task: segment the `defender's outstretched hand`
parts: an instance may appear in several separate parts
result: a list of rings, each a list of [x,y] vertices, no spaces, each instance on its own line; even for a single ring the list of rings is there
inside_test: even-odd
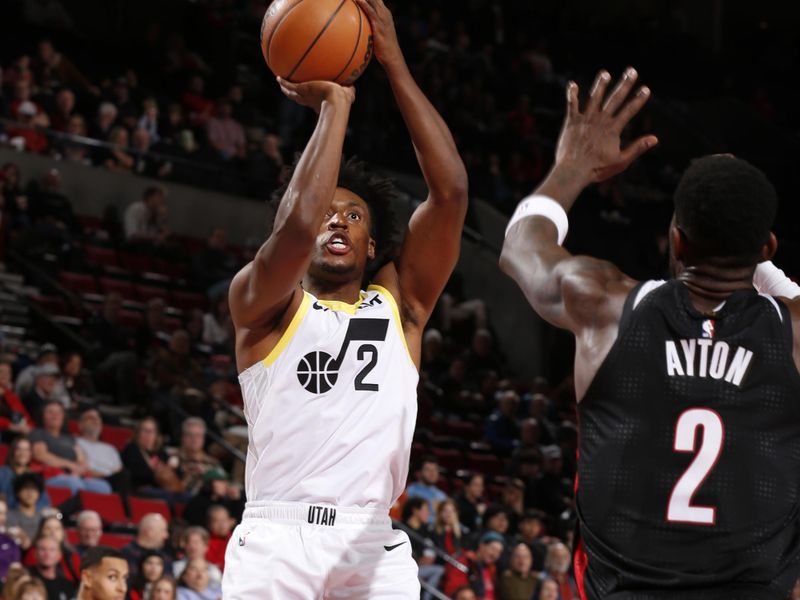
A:
[[[278,76],[277,80],[285,96],[301,105],[312,108],[315,112],[319,113],[323,102],[327,100],[331,101],[337,98],[352,104],[355,100],[355,89],[351,86],[342,86],[336,83],[327,81],[313,81],[302,83],[292,83]]]
[[[634,68],[628,68],[616,86],[606,99],[606,94],[611,78],[607,71],[601,71],[598,75],[584,110],[580,110],[578,85],[571,81],[567,87],[567,113],[559,139],[556,154],[556,164],[568,167],[581,177],[585,184],[603,181],[623,171],[635,160],[659,142],[654,135],[643,136],[622,150],[620,137],[623,130],[650,98],[650,90],[646,87],[640,87],[633,96],[629,98],[638,76]]]
[[[403,60],[391,11],[387,8],[382,0],[355,0],[367,16],[370,22],[373,32],[374,55],[385,68]]]

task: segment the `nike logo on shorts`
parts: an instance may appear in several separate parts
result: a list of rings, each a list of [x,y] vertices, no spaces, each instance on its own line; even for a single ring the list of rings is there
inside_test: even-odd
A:
[[[391,551],[404,544],[406,542],[402,542],[400,543],[395,545],[389,546],[384,546],[384,547],[387,552],[390,551]]]

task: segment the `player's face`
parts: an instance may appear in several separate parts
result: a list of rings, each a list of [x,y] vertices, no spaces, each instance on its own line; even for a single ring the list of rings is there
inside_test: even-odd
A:
[[[123,559],[107,557],[99,564],[83,573],[82,579],[85,587],[90,591],[89,597],[93,600],[124,600],[128,586],[127,581],[129,572],[127,561]]]
[[[343,188],[337,188],[332,202],[326,214],[319,232],[314,256],[309,271],[310,276],[326,281],[347,282],[362,278],[367,262],[375,257],[375,243],[370,236],[370,216],[368,207],[365,201],[355,194]]]

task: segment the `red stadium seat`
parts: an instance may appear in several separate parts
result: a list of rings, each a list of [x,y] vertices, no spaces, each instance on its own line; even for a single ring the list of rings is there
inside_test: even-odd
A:
[[[136,329],[142,326],[144,322],[144,316],[139,311],[123,310],[118,313],[118,320],[120,325],[131,328]]]
[[[104,425],[100,436],[100,440],[110,444],[118,450],[122,450],[131,438],[133,433],[132,429],[125,427],[114,426],[108,425]]]
[[[151,513],[157,513],[162,515],[168,522],[172,517],[169,505],[166,501],[157,499],[148,499],[131,496],[128,498],[131,515],[131,519],[133,523],[138,525],[144,516]]]
[[[185,511],[186,505],[186,503],[175,503],[173,506],[174,516],[177,518],[182,518]]]
[[[482,429],[474,423],[469,421],[447,421],[444,423],[446,434],[448,435],[471,441],[476,441],[482,439],[483,435]]]
[[[58,506],[72,497],[72,492],[69,488],[59,487],[55,487],[47,486],[46,491],[48,495],[53,506]]]
[[[72,313],[63,298],[56,296],[38,296],[33,298],[34,302],[40,307],[48,313],[52,315],[67,315]]]
[[[465,462],[464,457],[462,452],[456,449],[437,448],[433,448],[431,454],[437,458],[440,466],[445,468],[450,472],[454,472],[459,469],[464,467]]]
[[[93,276],[87,274],[68,272],[61,272],[60,277],[61,283],[67,288],[80,294],[95,294],[99,292]]]
[[[135,537],[131,535],[103,533],[99,541],[99,545],[109,546],[118,549],[120,549],[132,542]]]
[[[119,268],[119,261],[115,250],[114,249],[97,246],[88,245],[84,247],[85,255],[88,263],[95,266],[103,268]]]
[[[504,464],[500,459],[493,455],[488,455],[469,452],[468,457],[471,469],[488,477],[495,477],[503,474],[504,470]]]
[[[0,464],[4,464],[6,463],[6,459],[8,455],[9,450],[9,446],[6,444],[0,444]]]
[[[79,434],[79,425],[77,420],[72,419],[67,421],[67,429],[69,434],[76,436]]]
[[[152,270],[152,262],[150,257],[146,256],[128,253],[122,253],[120,256],[120,261],[123,266],[129,270],[136,273],[140,273]]]
[[[205,311],[208,305],[206,296],[202,294],[191,292],[185,292],[177,291],[172,293],[173,301],[173,305],[187,311],[197,308]]]
[[[101,517],[104,523],[109,524],[115,523],[120,524],[128,523],[128,519],[120,496],[116,494],[103,494],[81,490],[79,493],[81,504],[83,509],[96,511]]]
[[[183,263],[172,261],[168,261],[156,258],[153,262],[153,270],[157,273],[167,276],[174,280],[187,278],[189,268]]]
[[[129,299],[134,297],[134,287],[129,281],[107,277],[100,278],[100,286],[103,292],[107,294],[112,293],[119,293],[124,299]]]
[[[82,227],[87,232],[91,231],[95,231],[103,229],[102,224],[102,219],[98,217],[94,216],[86,215],[76,215],[76,220]]]
[[[67,540],[72,546],[76,545],[80,543],[80,539],[79,534],[77,530],[73,528],[65,529]]]

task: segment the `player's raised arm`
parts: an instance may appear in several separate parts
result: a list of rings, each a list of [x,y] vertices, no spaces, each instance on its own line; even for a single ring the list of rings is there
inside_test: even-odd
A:
[[[255,258],[235,276],[230,288],[230,307],[233,320],[237,327],[266,327],[285,311],[299,287],[299,283],[308,268],[317,235],[336,188],[345,134],[352,103],[355,97],[354,90],[334,83],[318,81],[296,84],[280,79],[281,89],[288,98],[315,110],[320,115],[315,130],[304,151],[287,189],[280,202],[271,235],[258,251]]]
[[[577,85],[571,81],[567,88],[567,113],[559,139],[554,167],[534,194],[520,203],[508,227],[500,261],[501,269],[516,281],[537,313],[553,325],[579,333],[585,329],[605,326],[619,319],[626,296],[635,283],[611,263],[586,256],[573,256],[561,246],[567,231],[567,213],[583,189],[592,183],[602,181],[624,170],[639,156],[657,144],[655,136],[642,137],[623,150],[620,137],[624,128],[649,99],[649,88],[642,87],[629,99],[638,75],[632,68],[627,70],[613,91],[605,98],[611,75],[604,71],[598,75],[587,103],[582,112],[579,105]]]
[[[429,197],[412,215],[397,265],[400,289],[405,307],[413,312],[412,319],[419,323],[427,321],[458,259],[460,248],[461,232],[467,207],[467,174],[450,131],[444,121],[414,81],[398,43],[392,16],[382,0],[356,0],[369,17],[373,30],[375,55],[386,72],[399,108],[409,131],[420,166],[429,189]]]

